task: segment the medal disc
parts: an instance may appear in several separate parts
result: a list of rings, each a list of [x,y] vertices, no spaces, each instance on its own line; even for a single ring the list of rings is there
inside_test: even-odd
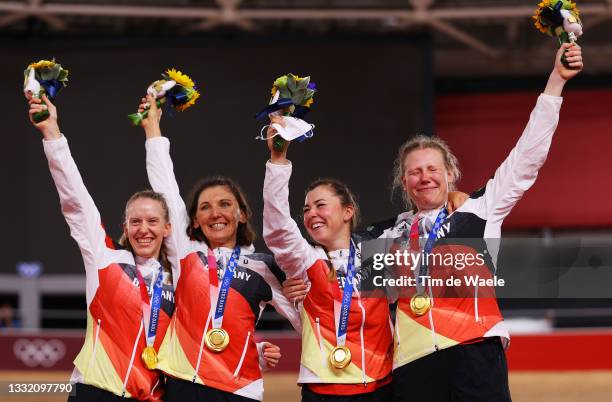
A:
[[[228,346],[229,342],[229,335],[226,331],[221,328],[213,328],[208,330],[205,338],[205,342],[208,349],[214,352],[220,352],[224,350]]]
[[[153,347],[148,346],[143,349],[142,355],[141,353],[141,358],[146,367],[150,370],[154,370],[156,368],[158,361],[157,353]]]
[[[430,310],[431,306],[431,301],[430,297],[426,294],[421,293],[417,293],[411,297],[410,306],[412,312],[417,316],[421,316],[425,314]]]
[[[343,369],[349,365],[351,361],[351,353],[348,347],[344,346],[337,346],[330,352],[330,362],[333,367],[337,369]]]

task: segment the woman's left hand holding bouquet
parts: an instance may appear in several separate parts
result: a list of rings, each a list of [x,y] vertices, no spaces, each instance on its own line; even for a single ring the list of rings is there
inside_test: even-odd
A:
[[[168,69],[162,76],[163,79],[154,82],[147,88],[147,101],[142,103],[137,113],[133,113],[127,116],[134,126],[141,126],[143,122],[148,116],[153,106],[160,108],[162,104],[166,104],[166,107],[180,112],[185,110],[193,105],[200,96],[193,80],[188,76],[174,69]]]
[[[67,86],[69,72],[54,60],[41,60],[34,63],[30,63],[24,72],[24,95],[28,101],[35,98],[40,100],[44,94],[47,96],[47,101],[54,100],[61,89]],[[49,111],[43,107],[40,111],[29,116],[33,123],[38,123],[43,121],[49,117]],[[41,105],[46,107],[46,104]]]
[[[48,98],[46,94],[42,94],[42,99],[34,97],[29,97],[28,102],[30,108],[28,114],[31,122],[43,135],[44,139],[49,140],[57,139],[62,136],[57,121],[57,111],[55,107]],[[40,115],[40,113],[48,110],[49,117],[44,120],[37,122],[34,115]]]
[[[141,99],[141,103],[138,108],[138,113],[142,113],[146,110],[148,110],[148,113],[146,117],[142,119],[140,125],[145,130],[145,135],[147,139],[161,136],[160,122],[161,118],[163,112],[158,106],[155,98],[152,95],[148,94],[143,98]]]

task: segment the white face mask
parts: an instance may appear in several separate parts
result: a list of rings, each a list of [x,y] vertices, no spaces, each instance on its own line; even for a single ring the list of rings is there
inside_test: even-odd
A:
[[[41,87],[40,83],[36,80],[35,75],[35,68],[30,68],[29,74],[25,81],[24,86],[24,93],[27,99],[33,98],[38,98],[40,95]]]
[[[264,132],[270,125],[272,127],[277,131],[273,136],[279,135],[288,142],[298,138],[303,137],[309,138],[313,136],[313,130],[315,126],[302,120],[301,119],[289,116],[282,116],[284,127],[281,124],[275,123],[263,127],[260,134],[256,139],[266,140]]]
[[[156,81],[147,88],[147,93],[156,99],[158,99],[165,96],[166,92],[172,88],[176,85],[176,81],[170,80],[165,82],[161,80]]]
[[[573,33],[576,39],[583,34],[582,28],[581,24],[577,21],[575,17],[573,17],[569,10],[561,9],[560,12],[563,17],[563,26],[564,30],[568,33]]]

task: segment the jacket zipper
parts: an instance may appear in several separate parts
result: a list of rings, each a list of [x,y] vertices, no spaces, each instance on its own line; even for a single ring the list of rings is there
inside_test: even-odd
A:
[[[130,374],[133,367],[136,351],[138,346],[138,342],[142,333],[144,325],[143,320],[140,320],[140,324],[138,333],[134,343],[132,352],[129,365],[124,379],[122,397],[124,397],[126,393],[126,388],[129,377]]]
[[[317,332],[318,342],[320,351],[320,355],[322,360],[322,365],[326,367],[326,361],[325,356],[323,351],[322,338],[322,337],[320,329],[320,321],[319,316],[315,318]]]
[[[197,361],[194,374],[192,379],[192,383],[196,383],[195,382],[197,378],[199,369],[201,362],[202,354],[204,346],[205,335],[211,320],[213,312],[213,310],[211,309],[208,316],[206,323],[203,330],[200,345]]]
[[[155,390],[158,386],[160,382],[159,376],[156,382],[152,388],[151,393],[150,391],[150,396],[152,396],[153,395]]]
[[[358,297],[358,304],[361,310],[362,314],[362,320],[360,328],[360,344],[361,348],[362,374],[362,380],[365,387],[366,385],[366,366],[365,351],[364,332],[363,334],[366,318],[366,312],[361,300],[359,293],[357,293]]]
[[[92,354],[88,367],[87,374],[85,375],[89,376],[89,372],[90,372],[93,366],[96,359],[97,346],[98,344],[100,331],[101,329],[101,319],[97,319],[97,325],[92,352]]]
[[[431,330],[433,347],[434,351],[440,351],[439,347],[434,323],[433,314],[432,314],[434,307],[434,298],[435,297],[431,296],[431,308],[429,309],[428,314]],[[431,295],[431,291],[428,293]]]
[[[401,362],[404,358],[404,354],[400,347],[402,343],[401,339],[400,332],[399,320],[396,319],[396,321],[394,327],[393,326],[395,336],[397,341],[396,344],[394,352],[397,350],[397,362]]]
[[[238,377],[239,372],[243,364],[246,353],[248,348],[251,332],[249,331],[247,334],[242,354],[233,376],[234,378]]]

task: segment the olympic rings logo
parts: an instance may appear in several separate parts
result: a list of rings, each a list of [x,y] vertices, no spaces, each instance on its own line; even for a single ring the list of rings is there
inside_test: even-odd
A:
[[[24,363],[27,367],[34,367],[41,366],[47,368],[54,366],[57,362],[63,358],[66,352],[66,348],[63,342],[57,339],[46,340],[42,339],[36,339],[32,340],[26,339],[18,339],[13,345],[13,350],[15,357]]]

